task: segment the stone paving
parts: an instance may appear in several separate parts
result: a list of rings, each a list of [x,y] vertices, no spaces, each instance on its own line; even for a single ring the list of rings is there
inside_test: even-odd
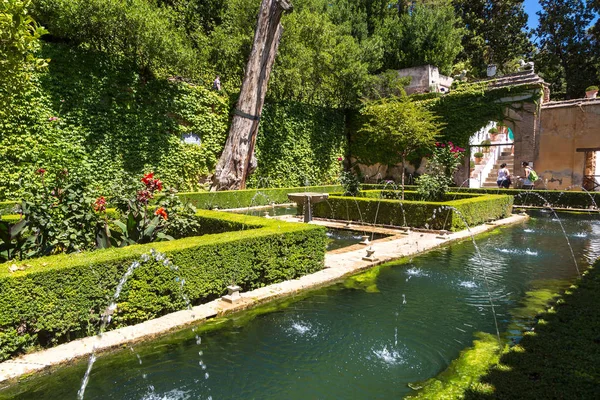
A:
[[[187,310],[172,313],[143,323],[106,332],[101,336],[90,337],[81,339],[0,363],[0,387],[5,386],[26,375],[89,356],[93,351],[100,352],[152,338],[189,325],[200,323],[206,319],[240,311],[285,296],[289,296],[301,291],[326,285],[379,264],[424,252],[436,247],[494,229],[498,226],[522,222],[528,218],[523,215],[514,215],[508,218],[455,233],[442,234],[432,231],[406,231],[384,227],[360,226],[353,224],[350,228],[357,231],[385,233],[393,236],[373,241],[368,245],[355,245],[327,253],[325,257],[325,268],[315,273],[241,294],[241,300],[232,304],[219,299]],[[312,223],[335,228],[349,228],[345,223],[319,220]],[[373,259],[367,261],[363,259],[366,255],[367,246],[374,250]],[[282,220],[295,221],[298,217],[282,216]]]

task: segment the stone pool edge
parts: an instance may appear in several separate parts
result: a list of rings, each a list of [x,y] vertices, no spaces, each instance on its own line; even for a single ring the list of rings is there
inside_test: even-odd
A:
[[[28,354],[0,363],[0,389],[11,385],[20,379],[35,373],[44,371],[56,366],[68,364],[95,353],[104,352],[127,345],[152,339],[209,319],[234,313],[303,291],[328,285],[346,277],[384,263],[408,256],[420,254],[449,243],[466,239],[499,227],[523,222],[529,218],[525,215],[513,215],[507,218],[461,231],[442,235],[430,232],[412,232],[407,235],[399,232],[398,235],[374,241],[371,244],[376,260],[370,261],[362,260],[366,254],[364,246],[357,249],[351,247],[349,251],[329,253],[325,255],[325,268],[317,272],[292,280],[271,285],[241,294],[242,299],[234,304],[227,303],[219,299],[194,307],[190,310],[177,311],[139,324],[105,332],[100,340],[97,335],[79,339],[51,348]]]

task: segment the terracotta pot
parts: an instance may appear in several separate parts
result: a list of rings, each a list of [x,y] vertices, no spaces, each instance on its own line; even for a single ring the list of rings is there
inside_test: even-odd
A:
[[[481,163],[482,159],[481,157],[475,157],[475,161],[477,164]]]
[[[597,90],[593,90],[591,91],[586,91],[586,98],[596,98],[597,96],[598,91]]]

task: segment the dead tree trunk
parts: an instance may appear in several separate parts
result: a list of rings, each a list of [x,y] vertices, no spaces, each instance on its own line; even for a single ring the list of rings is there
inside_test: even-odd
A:
[[[270,74],[275,58],[283,29],[280,23],[283,12],[291,10],[292,6],[289,0],[263,0],[260,9],[252,50],[247,65],[239,99],[235,111],[224,150],[216,167],[215,173],[212,180],[213,184],[211,190],[229,190],[245,188],[246,179],[250,172],[258,128]]]

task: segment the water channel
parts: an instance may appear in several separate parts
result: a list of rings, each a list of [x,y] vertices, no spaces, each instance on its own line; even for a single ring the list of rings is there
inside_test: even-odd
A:
[[[92,373],[85,395],[86,399],[257,399],[357,398],[379,399],[400,398],[412,392],[407,384],[433,377],[445,369],[461,350],[471,345],[476,332],[496,333],[481,268],[485,266],[501,330],[505,332],[526,321],[516,320],[511,311],[518,307],[526,292],[533,287],[555,286],[557,282],[570,283],[577,277],[574,261],[559,223],[552,213],[534,212],[527,223],[498,229],[491,233],[476,238],[483,260],[482,266],[470,240],[451,245],[414,258],[384,265],[373,279],[362,287],[349,281],[318,290],[263,313],[250,312],[221,322],[218,329],[192,331],[188,329],[158,340],[99,357]],[[1,391],[0,398],[29,399],[75,399],[88,360]],[[600,256],[600,217],[596,214],[559,214],[579,265],[587,265]],[[512,330],[503,340],[519,340],[519,331]]]

